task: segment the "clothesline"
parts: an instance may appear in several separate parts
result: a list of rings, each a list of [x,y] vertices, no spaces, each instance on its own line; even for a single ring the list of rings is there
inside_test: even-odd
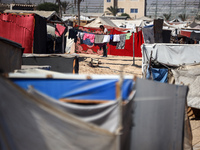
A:
[[[125,45],[126,38],[128,40],[132,34],[131,33],[123,34],[106,35],[100,34],[96,34],[79,30],[73,28],[69,30],[69,37],[67,38],[71,38],[74,39],[74,42],[77,42],[77,38],[80,38],[81,44],[85,44],[91,46],[94,44],[100,46],[100,47],[108,43],[112,45],[116,45],[116,49],[124,49]]]

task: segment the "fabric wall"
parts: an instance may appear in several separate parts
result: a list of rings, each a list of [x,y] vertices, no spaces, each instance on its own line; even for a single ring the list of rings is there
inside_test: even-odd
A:
[[[7,14],[3,13],[5,14],[0,14],[0,36],[8,39],[21,44],[25,49],[24,48],[24,53],[32,53],[33,42],[34,30],[34,15],[21,15]]]
[[[137,78],[136,83],[136,94],[134,98],[134,102],[133,109],[134,113],[132,117],[134,125],[132,131],[131,146],[131,150],[183,150],[184,129],[185,109],[186,100],[188,87],[184,86],[180,86],[161,83],[148,80],[145,80]]]
[[[47,103],[45,100],[37,98],[37,99],[18,87],[6,79],[0,77],[0,94],[1,98],[0,105],[0,137],[1,141],[0,148],[2,150],[55,150],[108,150],[114,150],[118,149],[117,141],[117,137],[115,133],[112,133],[93,124],[85,122],[79,119],[72,114],[59,109],[50,103]]]
[[[33,53],[42,54],[46,54],[47,52],[46,44],[47,40],[47,28],[46,19],[40,16],[35,14],[35,25],[34,36],[34,40]]]
[[[140,31],[136,33],[134,33],[134,39],[135,37],[134,44],[134,49],[135,57],[142,57],[142,53],[141,46],[144,42],[142,31],[143,30]]]
[[[116,46],[110,45],[108,42],[107,45],[107,53],[108,55],[125,56],[133,56],[133,36],[130,36],[132,37],[128,40],[126,40],[125,47],[124,49],[116,49]],[[91,46],[85,44],[81,44],[79,38],[76,44],[76,52],[79,53],[95,54],[102,55],[103,53],[103,46],[101,49],[99,46],[95,46],[95,44],[94,44]],[[105,26],[108,30],[108,34],[125,34],[127,33],[123,31],[125,31],[129,29],[112,28],[114,27]],[[85,27],[79,26],[75,26],[75,28],[80,30],[83,31],[90,32],[98,34],[102,34],[101,33],[99,28]]]

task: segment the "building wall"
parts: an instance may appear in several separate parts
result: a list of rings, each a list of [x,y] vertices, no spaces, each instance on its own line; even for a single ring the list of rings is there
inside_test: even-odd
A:
[[[118,8],[122,8],[124,9],[124,13],[125,13],[129,14],[131,18],[136,18],[143,17],[145,14],[145,0],[117,0],[117,2]],[[104,0],[104,12],[109,10],[107,10],[107,7],[113,6],[113,1],[115,0],[111,0],[109,1],[111,2],[106,2],[110,0],[105,0]],[[131,13],[131,11],[129,10],[134,9],[133,11],[135,11]]]

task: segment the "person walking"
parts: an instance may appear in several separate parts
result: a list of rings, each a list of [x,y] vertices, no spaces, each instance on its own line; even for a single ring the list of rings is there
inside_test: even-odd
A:
[[[107,28],[106,28],[102,25],[101,24],[99,28],[101,29],[101,30],[103,34],[108,34],[108,32]],[[107,57],[107,47],[106,49],[107,44],[103,45],[103,56],[101,57]]]

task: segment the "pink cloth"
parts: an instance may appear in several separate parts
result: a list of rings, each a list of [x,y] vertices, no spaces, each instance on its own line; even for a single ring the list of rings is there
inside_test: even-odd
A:
[[[96,35],[92,34],[85,33],[83,39],[84,40],[88,39],[86,38],[90,39],[90,42],[93,43],[94,43],[95,36]]]
[[[57,24],[56,27],[55,34],[59,36],[60,36],[64,33],[65,29],[65,27],[59,24]]]

